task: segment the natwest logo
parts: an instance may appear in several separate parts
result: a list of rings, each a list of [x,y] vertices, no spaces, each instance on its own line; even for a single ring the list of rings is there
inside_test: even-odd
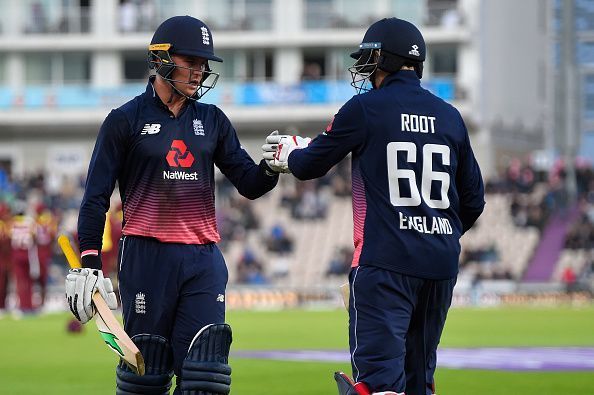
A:
[[[198,180],[198,173],[196,172],[188,173],[181,171],[165,171],[164,169],[163,174],[163,179],[166,180],[179,180],[194,181]]]
[[[172,140],[171,147],[166,157],[167,163],[172,167],[178,167],[187,168],[191,166],[194,161],[194,157],[187,147],[183,140]]]

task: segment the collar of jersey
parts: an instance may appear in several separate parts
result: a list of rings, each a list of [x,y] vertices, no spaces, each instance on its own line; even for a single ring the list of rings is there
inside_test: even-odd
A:
[[[395,82],[404,83],[410,85],[420,86],[420,80],[414,70],[402,70],[391,74],[385,77],[384,82],[383,80],[382,86],[386,86],[391,84]]]
[[[164,111],[169,115],[173,115],[167,106],[162,101],[156,93],[156,91],[153,86],[154,81],[156,77],[152,75],[149,79],[145,92],[145,97],[147,101],[163,111]]]

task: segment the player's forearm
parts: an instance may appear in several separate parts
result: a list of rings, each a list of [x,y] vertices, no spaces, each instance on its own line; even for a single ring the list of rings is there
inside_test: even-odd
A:
[[[103,216],[103,225],[101,225],[101,220],[97,215],[90,216],[80,213],[78,221],[78,233],[79,247],[81,252],[92,250],[101,251],[102,245],[102,236],[104,228],[104,224],[105,216]]]
[[[326,160],[319,160],[316,156],[311,154],[308,149],[294,150],[289,156],[288,161],[289,168],[294,176],[300,180],[304,181],[321,177],[325,175],[333,165],[333,163],[328,164]]]
[[[78,224],[79,246],[81,252],[88,250],[96,250],[101,251],[103,234],[106,218],[106,214],[110,206],[110,199],[114,189],[119,167],[119,159],[110,157],[107,150],[98,145],[95,150],[89,168],[86,184],[85,191],[79,212]]]
[[[279,177],[278,174],[272,174],[263,159],[258,166],[255,166],[246,171],[236,185],[238,192],[245,197],[252,200],[260,197],[274,188],[278,182]]]
[[[90,198],[85,194],[79,211],[78,224],[78,231],[79,247],[81,252],[95,250],[100,252],[102,247],[102,239],[106,217],[105,213],[108,209],[104,200],[98,197]]]

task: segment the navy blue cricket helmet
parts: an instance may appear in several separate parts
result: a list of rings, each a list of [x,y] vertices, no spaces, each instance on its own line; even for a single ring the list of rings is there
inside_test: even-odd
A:
[[[407,21],[393,17],[382,19],[372,24],[366,32],[358,50],[349,55],[357,61],[349,69],[353,78],[352,85],[359,91],[368,90],[363,87],[366,81],[370,79],[374,71],[378,68],[390,73],[398,72],[404,64],[410,64],[414,67],[418,77],[422,78],[423,69],[426,53],[426,46],[424,38],[416,26]]]
[[[208,61],[224,62],[221,58],[215,55],[211,31],[204,22],[190,15],[171,17],[160,24],[156,30],[150,43],[148,55],[149,68],[154,69],[164,79],[169,82],[176,93],[186,96],[173,86],[173,82],[184,83],[189,83],[189,81],[172,80],[171,76],[175,68],[184,68],[176,64],[170,56],[175,54],[200,57],[207,60],[201,83],[193,96],[187,98],[197,100],[214,87],[220,75],[211,70]]]

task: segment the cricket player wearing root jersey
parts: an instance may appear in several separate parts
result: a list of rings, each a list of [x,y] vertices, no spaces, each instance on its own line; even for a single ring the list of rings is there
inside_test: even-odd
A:
[[[320,177],[348,154],[352,152],[352,178],[355,251],[350,274],[349,333],[351,358],[354,381],[341,372],[335,374],[341,394],[392,394],[421,395],[434,393],[434,374],[436,366],[436,351],[445,322],[457,276],[461,235],[473,225],[484,208],[484,189],[481,174],[470,145],[467,130],[458,111],[420,86],[426,44],[419,30],[409,22],[395,18],[381,19],[369,27],[357,52],[350,55],[357,60],[350,70],[358,93],[341,108],[325,131],[311,142],[298,136],[280,136],[273,132],[263,147],[263,155],[277,171],[288,172],[303,180]]]
[[[211,71],[208,61],[223,61],[214,54],[211,32],[202,21],[189,16],[176,16],[165,21],[156,29],[149,48],[149,67],[157,72],[148,82],[145,92],[109,114],[100,129],[89,167],[84,197],[80,208],[78,232],[83,268],[70,270],[66,283],[66,294],[72,313],[84,323],[95,313],[89,300],[96,289],[113,309],[117,306],[111,283],[101,272],[101,240],[111,195],[117,180],[123,206],[123,236],[119,242],[118,274],[125,329],[144,356],[146,375],[137,376],[121,362],[116,370],[117,394],[169,394],[173,372],[177,377],[176,394],[226,394],[230,392],[231,372],[227,359],[231,340],[231,329],[225,322],[225,292],[228,274],[224,259],[216,244],[220,239],[215,219],[214,164],[229,179],[243,196],[254,200],[274,188],[279,175],[271,171],[264,160],[257,165],[241,146],[233,126],[220,108],[196,101],[215,85],[218,74]]]

